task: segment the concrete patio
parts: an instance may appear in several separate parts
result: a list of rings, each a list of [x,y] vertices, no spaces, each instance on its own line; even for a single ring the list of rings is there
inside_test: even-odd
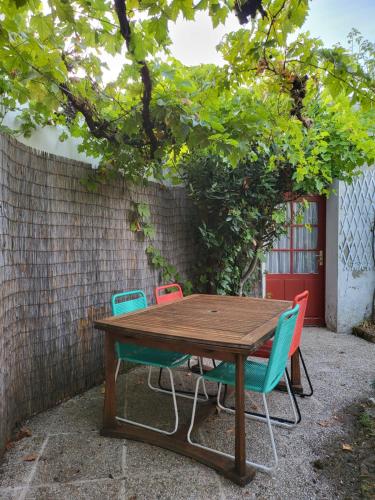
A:
[[[345,481],[333,482],[313,466],[314,461],[322,457],[331,442],[345,442],[345,435],[340,415],[346,406],[371,394],[371,384],[375,377],[375,345],[350,335],[339,335],[320,328],[305,328],[303,340],[303,349],[315,390],[313,398],[299,399],[302,413],[302,423],[293,430],[275,428],[275,437],[279,455],[279,466],[272,476],[258,472],[254,481],[244,488],[238,487],[208,468],[189,459],[142,443],[105,438],[99,435],[103,398],[103,387],[97,387],[25,422],[32,435],[17,442],[6,454],[0,466],[0,499],[91,499],[226,499],[247,498],[280,499],[345,498]],[[146,383],[146,369],[138,368],[119,379],[119,413],[125,411],[128,416],[153,425],[164,425],[173,422],[172,406],[169,396],[157,394],[148,390]],[[196,439],[225,451],[232,452],[234,443],[234,421],[232,416],[221,413],[209,419],[199,430]],[[248,420],[247,429],[248,457],[267,462],[272,457],[265,425]],[[270,409],[273,414],[284,415],[289,409],[287,396],[275,391],[270,398]],[[176,382],[187,388],[193,385],[195,376],[179,370]],[[180,417],[185,420],[190,417],[191,401],[179,398]],[[261,409],[259,396],[247,400],[248,408]],[[128,397],[126,406],[123,397],[126,389]]]

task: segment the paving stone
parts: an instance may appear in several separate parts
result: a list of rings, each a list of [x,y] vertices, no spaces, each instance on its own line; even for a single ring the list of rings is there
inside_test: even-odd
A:
[[[193,472],[200,474],[207,471],[207,467],[189,458],[158,447],[138,442],[127,441],[126,448],[126,458],[125,473],[127,477],[133,474],[139,474],[139,472],[144,470],[152,471],[153,474],[165,474],[165,471],[175,470]]]
[[[121,498],[128,500],[132,499],[143,500],[208,500],[212,500],[220,498],[218,475],[207,473],[207,470],[202,470],[201,474],[198,474],[194,471],[189,471],[175,470],[167,471],[163,474],[154,474],[144,470],[143,474],[127,476],[125,480],[125,495]]]
[[[119,479],[122,475],[122,440],[106,438],[89,434],[72,434],[66,435],[50,436],[47,445],[39,461],[38,467],[32,482],[32,486],[48,483],[59,483],[106,478],[111,478]]]
[[[97,389],[94,391],[90,391],[81,396],[77,396],[46,412],[40,414],[27,421],[25,425],[30,428],[34,435],[40,435],[65,433],[76,432],[97,432],[101,425],[102,419],[102,409],[104,398],[104,394],[98,393]],[[48,426],[45,425],[47,419]]]
[[[313,468],[313,461],[320,457],[332,439],[340,439],[344,427],[337,416],[349,403],[371,396],[371,383],[375,377],[375,346],[351,335],[338,335],[319,328],[305,328],[302,348],[315,390],[313,398],[298,398],[302,414],[302,423],[293,429],[274,428],[274,434],[279,456],[279,468],[271,475],[259,472],[252,483],[242,489],[203,465],[183,456],[139,442],[104,438],[99,435],[102,420],[103,388],[97,387],[29,420],[26,424],[33,433],[32,437],[23,439],[7,452],[0,466],[0,500],[27,499],[102,500],[179,499],[278,499],[295,498],[299,500],[343,498],[333,485]],[[126,415],[153,425],[170,426],[173,422],[172,396],[152,392],[147,386],[147,368],[140,367],[119,377],[118,384],[119,413],[124,410],[124,396],[127,392]],[[234,451],[234,416],[221,412],[210,417],[194,435],[202,443],[229,453]],[[248,457],[258,461],[266,461],[272,458],[268,432],[264,424],[248,419],[246,426]],[[274,391],[268,398],[270,413],[282,416],[290,413],[288,395]],[[176,386],[193,390],[197,375],[188,375],[178,370],[175,374]],[[190,422],[192,400],[178,398],[180,422]],[[263,411],[260,395],[253,395],[246,400],[247,407],[256,411]],[[21,461],[23,456],[39,452],[47,436],[48,441],[38,463]],[[154,383],[158,379],[155,369]],[[162,381],[168,381],[165,373]],[[216,387],[211,385],[210,390],[215,391]]]
[[[23,492],[24,488],[20,487],[18,488],[0,489],[0,500],[18,500]]]
[[[30,474],[35,466],[35,461],[30,461],[22,460],[26,457],[33,455],[38,456],[39,454],[45,438],[40,436],[27,437],[14,443],[14,446],[7,451],[0,465],[0,490],[6,488],[22,486],[27,484]]]
[[[123,481],[122,480],[110,480],[94,481],[82,483],[83,482],[68,483],[56,485],[43,485],[36,487],[32,487],[26,495],[24,500],[107,500],[117,499],[121,498],[124,486]]]

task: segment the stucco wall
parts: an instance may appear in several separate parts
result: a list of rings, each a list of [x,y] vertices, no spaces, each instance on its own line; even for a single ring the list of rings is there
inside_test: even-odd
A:
[[[39,151],[43,151],[49,153],[56,154],[65,158],[71,159],[88,163],[94,166],[98,165],[100,159],[87,156],[84,152],[80,152],[77,150],[82,140],[69,136],[66,141],[60,142],[59,137],[62,133],[67,131],[64,127],[58,126],[47,126],[33,130],[30,137],[25,137],[21,134],[17,137],[18,141]],[[18,118],[19,112],[8,111],[4,120],[4,124],[13,130],[17,130],[20,125],[20,121]]]
[[[89,193],[79,181],[87,175],[90,167],[86,164],[36,151],[4,135],[0,135],[0,422],[0,453],[15,423],[32,414],[52,406],[62,399],[83,391],[101,380],[103,371],[102,334],[93,329],[92,321],[109,313],[110,297],[114,292],[138,288],[145,290],[151,302],[153,287],[159,283],[159,272],[149,267],[145,250],[147,243],[129,230],[132,201],[149,203],[156,232],[154,244],[171,263],[184,275],[188,275],[195,260],[191,229],[192,211],[183,189],[151,184],[147,187],[130,187],[119,181],[101,188],[95,193]]]
[[[339,199],[338,192],[340,183],[336,181],[332,187],[336,194],[331,194],[326,203],[326,242],[325,265],[326,274],[325,297],[325,319],[326,325],[331,331],[336,331],[337,327],[338,288],[338,241]]]
[[[372,246],[375,215],[375,166],[364,169],[361,175],[357,177],[351,185],[339,182],[335,185],[337,193],[328,200],[327,207],[327,231],[326,316],[327,326],[333,330],[342,333],[349,333],[354,326],[370,316],[372,308],[373,293],[375,286],[375,268],[372,254],[373,250]]]

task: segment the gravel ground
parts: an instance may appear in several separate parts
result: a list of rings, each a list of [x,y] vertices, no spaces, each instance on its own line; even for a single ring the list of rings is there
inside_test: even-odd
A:
[[[279,465],[272,475],[258,472],[253,482],[242,489],[203,465],[168,451],[137,442],[106,438],[99,436],[103,399],[103,387],[97,387],[25,422],[24,427],[32,434],[16,442],[6,454],[0,466],[0,499],[70,499],[125,499],[129,500],[152,499],[292,499],[318,499],[359,498],[358,481],[343,469],[332,467],[332,474],[324,464],[331,464],[332,449],[339,453],[351,453],[342,449],[349,437],[345,413],[350,405],[374,395],[371,385],[375,378],[375,345],[350,335],[338,335],[321,328],[305,328],[303,339],[303,351],[315,389],[314,397],[299,399],[302,413],[302,423],[292,430],[275,428],[275,436],[279,457]],[[119,414],[125,411],[128,416],[153,425],[171,424],[173,415],[170,396],[150,392],[146,385],[146,370],[141,367],[119,378]],[[204,423],[195,437],[203,443],[230,452],[234,449],[234,417],[221,412]],[[247,421],[247,457],[264,463],[272,459],[267,433],[264,424]],[[269,398],[270,412],[275,415],[290,415],[287,395],[275,391]],[[179,398],[180,420],[188,420],[191,412],[191,401]],[[177,382],[187,388],[192,386],[195,377],[180,370],[176,374]],[[249,395],[247,405],[252,408],[261,408],[259,395]],[[127,395],[126,406],[123,397],[126,389]]]

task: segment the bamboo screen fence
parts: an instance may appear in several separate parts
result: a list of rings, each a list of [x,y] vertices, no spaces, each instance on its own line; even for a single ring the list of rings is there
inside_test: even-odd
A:
[[[145,251],[146,243],[129,230],[129,220],[133,201],[149,203],[156,232],[154,245],[185,275],[191,270],[194,252],[191,230],[191,208],[182,188],[167,188],[152,183],[149,187],[127,187],[120,182],[102,188],[96,193],[89,193],[80,183],[90,167],[86,164],[35,151],[4,135],[0,135],[0,356],[0,455],[13,426],[24,418],[52,406],[63,399],[85,390],[102,380],[103,366],[101,334],[92,329],[92,319],[108,314],[110,297],[116,291],[139,288],[145,290],[150,300],[153,287],[158,284],[158,271],[149,267]]]

